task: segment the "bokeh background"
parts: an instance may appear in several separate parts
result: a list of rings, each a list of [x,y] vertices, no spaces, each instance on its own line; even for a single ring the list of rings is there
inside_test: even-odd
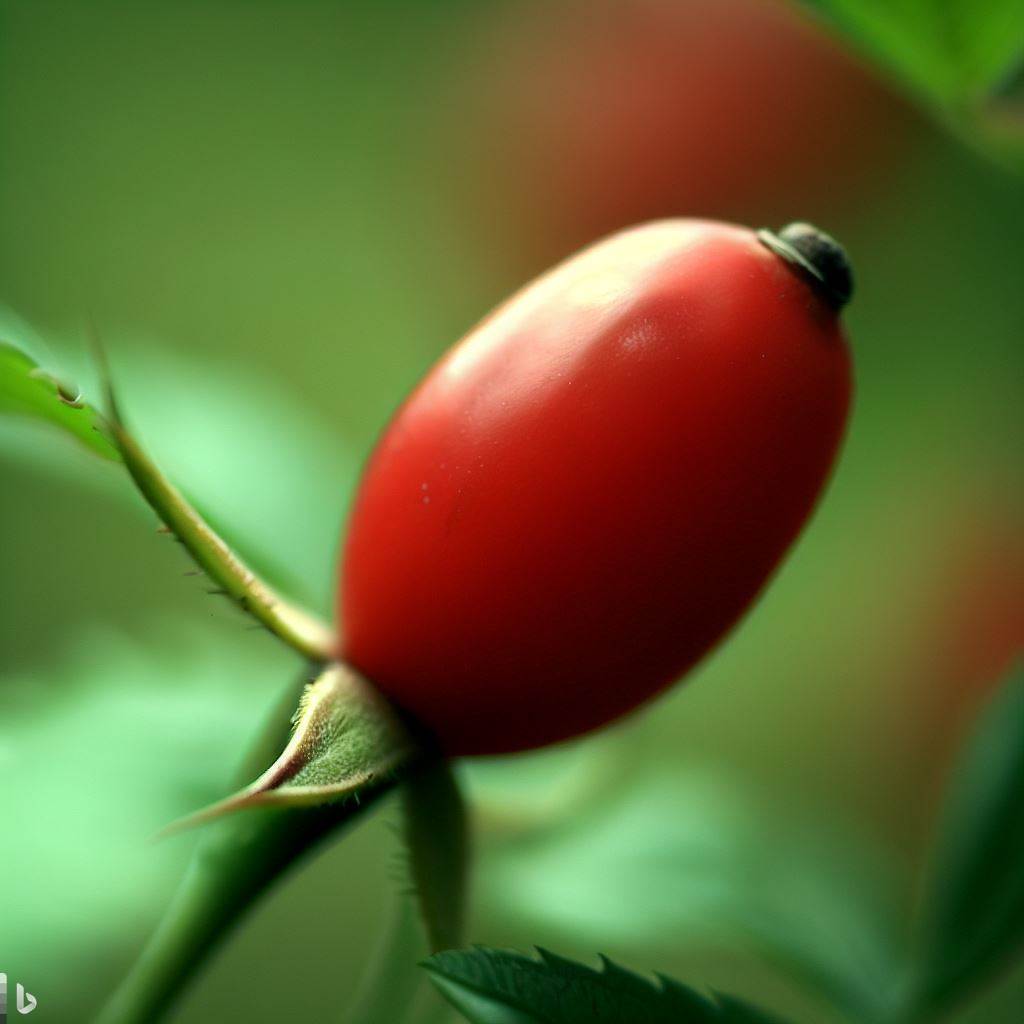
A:
[[[168,472],[272,580],[329,614],[339,531],[360,463],[396,403],[442,350],[520,283],[600,234],[649,217],[695,215],[773,226],[807,218],[836,234],[852,254],[859,290],[847,316],[858,371],[857,407],[842,462],[817,516],[754,613],[682,687],[613,731],[545,753],[463,765],[478,836],[472,940],[590,958],[596,953],[745,996],[806,1022],[834,1021],[825,993],[893,984],[949,761],[980,702],[1024,642],[1023,185],[932,122],[793,8],[770,0],[623,0],[89,3],[0,1],[0,334],[89,388],[88,322],[108,347],[129,418]],[[299,663],[206,591],[121,474],[40,425],[0,422],[0,968],[38,995],[40,1021],[85,1021],[124,971],[173,892],[196,836],[149,843],[159,825],[222,794],[240,752]],[[397,897],[395,808],[388,805],[264,899],[181,1002],[176,1021],[342,1020]],[[1024,1017],[1024,975],[1017,969],[956,1020],[1016,1024]]]

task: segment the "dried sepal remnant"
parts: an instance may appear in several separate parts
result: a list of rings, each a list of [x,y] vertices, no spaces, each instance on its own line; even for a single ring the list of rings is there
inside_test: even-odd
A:
[[[414,757],[417,748],[412,738],[389,705],[357,672],[345,665],[333,662],[305,689],[297,707],[291,739],[275,762],[255,781],[237,793],[170,826],[166,832],[174,832],[218,818],[227,813],[259,806],[307,806],[355,796],[386,782]]]

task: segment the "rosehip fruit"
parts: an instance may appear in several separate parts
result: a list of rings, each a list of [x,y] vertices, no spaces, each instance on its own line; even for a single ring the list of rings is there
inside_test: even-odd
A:
[[[466,226],[483,253],[535,269],[590,239],[667,210],[710,212],[717,216],[744,216],[753,210],[787,211],[802,203],[818,210],[867,203],[912,137],[914,121],[902,104],[793,4],[771,0],[545,0],[539,3],[477,5],[476,28],[445,94],[435,100],[446,145],[438,148],[445,167],[437,176],[451,185],[453,212],[467,214]]]
[[[635,708],[669,685],[711,649],[751,604],[804,524],[829,474],[846,422],[851,386],[849,355],[837,311],[850,295],[850,271],[839,246],[808,225],[793,225],[778,236],[715,222],[671,219],[634,228],[600,242],[544,274],[491,314],[438,363],[395,415],[368,462],[351,512],[340,580],[341,655],[430,732],[448,754],[500,753],[536,747],[593,730]]]

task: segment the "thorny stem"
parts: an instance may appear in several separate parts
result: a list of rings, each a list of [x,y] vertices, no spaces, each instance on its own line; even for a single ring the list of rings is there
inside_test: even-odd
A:
[[[166,915],[126,978],[98,1019],[103,1024],[150,1024],[160,1018],[213,950],[261,894],[307,852],[330,833],[357,817],[374,799],[371,794],[359,802],[291,810],[261,809],[219,824],[219,834],[202,842]]]
[[[351,799],[315,806],[261,807],[216,823],[200,841],[185,876],[165,916],[125,978],[98,1017],[99,1024],[148,1024],[161,1018],[206,959],[260,895],[327,836],[351,822],[392,787],[394,780],[382,775]],[[125,427],[104,364],[109,418],[96,417],[118,450],[140,493],[222,593],[319,669],[333,659],[335,644],[331,630],[310,613],[285,601],[241,560],[160,470]],[[289,688],[244,765],[239,779],[246,782],[266,768],[290,742],[293,713],[306,681]],[[425,774],[448,799],[449,811],[461,819],[461,798],[446,765]],[[461,915],[461,894],[450,914],[450,927],[456,928]],[[458,846],[464,842],[462,827],[456,829]]]
[[[202,838],[181,886],[159,927],[97,1020],[102,1024],[150,1024],[160,1018],[213,950],[254,902],[285,872],[324,839],[358,817],[388,789],[386,781],[356,801],[290,809],[262,808],[220,821]],[[289,736],[291,714],[302,687],[290,687],[243,768],[241,777],[247,778],[271,761]]]
[[[315,661],[327,661],[333,652],[334,642],[331,630],[312,614],[286,601],[250,569],[163,474],[125,427],[111,387],[108,382],[109,431],[137,488],[170,531],[177,537],[199,566],[241,609],[254,617],[267,629],[304,656]]]
[[[434,751],[434,756],[424,757],[408,771],[401,785],[403,829],[408,858],[409,891],[402,893],[391,923],[378,948],[371,967],[346,1018],[347,1024],[426,1024],[445,1012],[444,1002],[423,977],[415,964],[424,954],[462,945],[470,854],[468,825],[464,799],[449,762]]]

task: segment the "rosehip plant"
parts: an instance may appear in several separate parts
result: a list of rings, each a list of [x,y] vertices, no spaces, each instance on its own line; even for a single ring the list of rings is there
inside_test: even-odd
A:
[[[833,467],[850,408],[851,362],[839,315],[852,293],[851,271],[841,246],[820,230],[800,222],[775,233],[698,220],[673,220],[636,227],[598,243],[545,274],[497,309],[443,358],[397,412],[368,462],[347,527],[339,579],[338,622],[331,628],[262,583],[163,474],[128,430],[107,371],[103,413],[9,347],[2,349],[2,407],[60,423],[102,456],[122,461],[141,494],[222,594],[308,660],[311,670],[249,753],[247,785],[220,802],[168,827],[172,831],[231,815],[210,829],[168,915],[105,1010],[107,1023],[159,1018],[206,955],[258,895],[315,844],[352,821],[391,787],[401,788],[411,876],[431,957],[423,965],[443,996],[472,1021],[768,1021],[763,1011],[725,995],[707,996],[667,978],[653,984],[607,961],[598,971],[542,951],[540,959],[483,949],[461,951],[469,854],[463,801],[448,762],[458,756],[523,751],[600,729],[656,696],[706,655],[750,607],[807,520]],[[1024,935],[1024,889],[1015,857],[1024,850],[1019,824],[1023,708],[1019,680],[984,735],[985,759],[967,760],[964,795],[954,795],[952,814],[973,821],[945,843],[944,880],[927,908],[922,956],[908,960],[907,982],[884,1003],[887,1019],[927,1020],[1009,958]],[[372,996],[353,1018],[382,1021]]]

